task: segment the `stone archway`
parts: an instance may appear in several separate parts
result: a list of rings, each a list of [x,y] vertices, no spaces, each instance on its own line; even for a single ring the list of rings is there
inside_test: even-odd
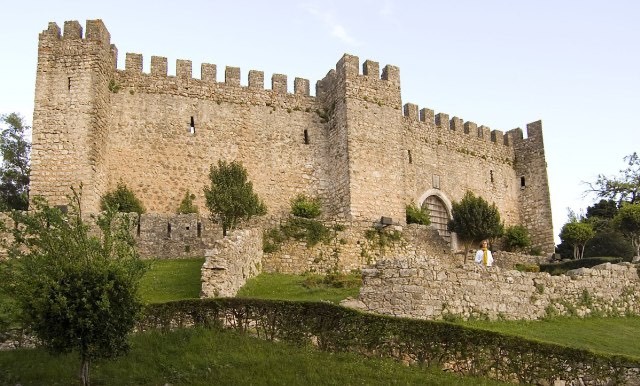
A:
[[[422,194],[417,203],[421,207],[426,207],[429,211],[431,223],[431,226],[435,228],[443,239],[454,249],[455,249],[457,242],[455,235],[455,233],[450,232],[447,225],[451,217],[452,206],[450,201],[447,197],[443,195],[441,191],[436,189],[431,189]]]

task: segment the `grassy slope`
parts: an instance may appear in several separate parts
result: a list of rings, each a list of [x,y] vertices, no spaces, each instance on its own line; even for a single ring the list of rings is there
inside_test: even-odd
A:
[[[358,287],[349,286],[345,288],[337,288],[323,285],[315,280],[308,279],[317,279],[317,276],[309,275],[300,275],[270,274],[264,273],[254,278],[250,279],[237,295],[239,297],[247,297],[277,300],[314,301],[329,301],[336,304],[348,297],[353,297],[358,295],[359,291]],[[305,281],[316,284],[308,287],[304,285]]]
[[[640,342],[637,338],[637,334],[640,329],[640,317],[602,318],[597,317],[584,319],[574,318],[560,318],[538,321],[498,321],[494,322],[482,321],[465,322],[461,324],[523,337],[528,339],[532,339],[604,353],[626,355],[640,358]]]
[[[459,377],[434,369],[406,366],[391,360],[370,359],[350,354],[334,354],[318,351],[308,347],[294,347],[281,343],[268,342],[230,332],[223,332],[196,328],[180,330],[169,333],[155,331],[138,334],[132,338],[132,350],[128,355],[112,361],[99,361],[92,366],[92,385],[211,385],[393,385],[500,385],[500,383],[479,378]],[[77,356],[68,354],[55,359],[41,350],[19,350],[8,352],[0,352],[0,384],[45,385],[62,385],[77,384],[76,376],[79,364]]]
[[[198,298],[201,290],[200,272],[205,258],[197,258],[195,259],[163,260],[149,260],[149,269],[145,274],[140,283],[140,294],[144,303],[159,303],[174,300],[193,298]]]

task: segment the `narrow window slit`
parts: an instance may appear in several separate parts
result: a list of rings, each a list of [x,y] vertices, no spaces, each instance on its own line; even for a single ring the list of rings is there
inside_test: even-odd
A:
[[[490,177],[491,183],[494,183],[494,175],[493,170],[490,170]]]
[[[68,77],[68,90],[72,89],[71,88],[71,77]]]
[[[197,237],[200,238],[201,236],[202,230],[202,226],[200,222],[198,222],[197,225]]]
[[[409,164],[412,164],[412,157],[411,150],[407,150],[408,154],[408,160]]]
[[[167,237],[170,238],[171,238],[171,229],[172,231],[171,223],[167,223]]]
[[[526,186],[525,183],[525,177],[523,176],[521,177],[520,178],[520,184],[521,188],[524,188]]]
[[[306,129],[305,128],[303,133],[304,135],[304,144],[309,144],[309,139],[308,130]]]
[[[191,134],[195,134],[195,123],[194,118],[192,115],[190,118],[190,126],[189,131]]]

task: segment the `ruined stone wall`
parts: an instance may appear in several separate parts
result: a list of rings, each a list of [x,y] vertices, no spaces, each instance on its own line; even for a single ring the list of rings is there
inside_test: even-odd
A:
[[[223,239],[217,240],[212,249],[207,251],[201,274],[202,286],[201,297],[232,297],[236,295],[238,290],[245,284],[247,280],[261,273],[262,249],[262,235],[260,230],[252,229],[248,230],[236,230],[230,233]]]
[[[327,241],[309,247],[305,241],[290,241],[283,243],[278,251],[271,253],[266,253],[263,260],[263,268],[265,272],[274,272],[294,274],[302,274],[307,272],[322,273],[335,271],[348,272],[361,269],[387,256],[401,255],[406,256],[418,256],[426,254],[433,256],[438,256],[446,261],[454,261],[455,257],[451,253],[450,248],[438,234],[436,230],[428,226],[417,225],[413,224],[402,227],[395,226],[382,229],[378,228],[378,223],[352,221],[350,222],[337,222],[324,224],[330,229],[330,235]],[[400,236],[396,239],[387,238],[385,242],[381,244],[378,229],[388,237],[395,232]],[[279,226],[283,221],[273,221],[268,224],[263,224],[264,230]]]
[[[528,273],[492,267],[486,268],[471,262],[458,268],[438,259],[419,257],[404,259],[392,259],[380,261],[375,267],[363,270],[363,286],[357,301],[350,301],[345,304],[368,311],[401,317],[424,319],[441,319],[446,317],[504,319],[537,319],[552,315],[586,316],[591,314],[616,315],[640,314],[640,283],[636,266],[626,263],[613,265],[609,263],[599,265],[590,269],[586,268],[570,271],[567,275],[553,276],[546,273]]]

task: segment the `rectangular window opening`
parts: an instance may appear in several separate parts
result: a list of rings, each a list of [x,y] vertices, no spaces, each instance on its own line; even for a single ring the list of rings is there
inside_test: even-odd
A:
[[[171,223],[167,223],[167,237],[170,238],[171,238],[171,232],[172,230]]]
[[[493,170],[490,170],[490,179],[491,183],[494,183],[494,175]]]
[[[525,182],[525,178],[526,177],[522,176],[520,178],[520,187],[523,188],[526,186]]]
[[[201,236],[202,230],[202,226],[200,222],[198,222],[197,225],[197,237],[200,238]]]
[[[190,125],[189,130],[190,134],[195,134],[195,123],[194,118],[192,115],[190,118]]]
[[[68,77],[68,90],[72,89],[71,88],[71,77]]]
[[[136,236],[139,237],[140,237],[141,231],[141,225],[140,216],[138,216],[138,220],[136,226]]]
[[[409,164],[412,164],[412,157],[411,150],[407,150],[408,154],[408,160]]]
[[[309,144],[309,139],[308,130],[306,129],[305,128],[303,133],[304,135],[304,144]]]

